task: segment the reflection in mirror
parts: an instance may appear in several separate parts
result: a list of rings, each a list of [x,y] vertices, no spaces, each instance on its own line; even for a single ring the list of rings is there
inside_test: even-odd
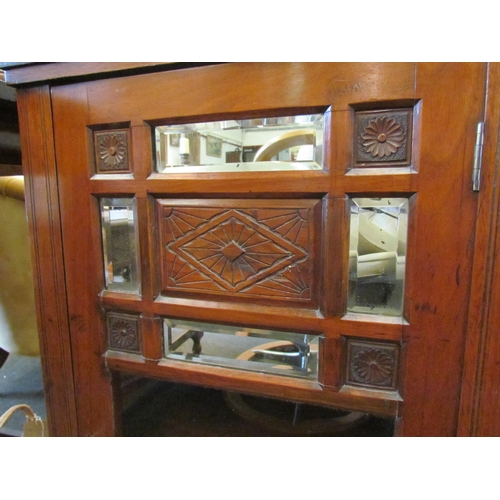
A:
[[[156,160],[156,171],[161,173],[247,171],[294,170],[322,169],[324,114],[319,114],[295,116],[221,121],[174,125],[159,126],[155,128]]]
[[[164,319],[165,354],[167,358],[246,370],[296,377],[317,379],[318,366],[318,349],[319,341],[318,336],[303,334],[201,323],[178,320]]]
[[[104,269],[106,289],[111,291],[131,293],[139,293],[137,274],[137,262],[135,218],[135,200],[131,198],[102,198],[100,202],[101,210],[101,221],[103,244]]]
[[[408,216],[408,199],[402,198],[352,198],[351,203],[350,234],[348,308],[349,312],[402,316],[404,288]]]

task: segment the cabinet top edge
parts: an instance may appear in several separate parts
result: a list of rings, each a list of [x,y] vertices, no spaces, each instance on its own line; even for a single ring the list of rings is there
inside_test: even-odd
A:
[[[44,63],[0,62],[0,69],[4,71],[6,84],[16,87],[42,85],[49,82],[58,83],[69,83],[121,76],[165,70],[173,70],[220,63],[176,62],[52,62]]]

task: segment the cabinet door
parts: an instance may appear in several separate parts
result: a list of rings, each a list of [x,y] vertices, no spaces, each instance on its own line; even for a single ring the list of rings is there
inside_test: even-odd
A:
[[[456,431],[467,307],[471,277],[471,239],[475,225],[475,195],[470,188],[476,124],[483,116],[485,64],[453,64],[235,63],[53,87],[52,91],[56,157],[79,435],[115,434],[112,374],[125,372],[396,417],[400,435],[454,435]]]

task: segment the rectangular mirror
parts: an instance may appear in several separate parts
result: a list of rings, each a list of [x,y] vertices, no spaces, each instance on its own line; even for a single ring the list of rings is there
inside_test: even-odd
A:
[[[319,339],[317,335],[299,334],[295,333],[201,323],[180,320],[164,319],[165,358],[219,366],[295,377],[317,379]]]
[[[159,126],[155,127],[155,144],[156,172],[161,173],[224,172],[290,170],[320,170],[323,166],[323,136],[324,114],[311,114],[294,116],[232,120]]]
[[[408,217],[408,199],[404,198],[351,198],[349,272],[348,311],[352,312],[398,316],[402,316],[403,307]]]
[[[101,223],[103,243],[103,254],[106,289],[112,291],[130,293],[139,293],[139,287],[137,273],[137,260],[135,214],[135,200],[131,198],[102,198],[100,202],[101,214]]]

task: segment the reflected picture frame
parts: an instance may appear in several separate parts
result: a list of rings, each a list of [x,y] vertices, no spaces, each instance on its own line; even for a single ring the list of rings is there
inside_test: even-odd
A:
[[[180,134],[170,134],[169,138],[169,142],[170,146],[175,147],[179,147],[180,141]]]
[[[219,159],[222,155],[222,139],[207,134],[206,139],[206,153],[208,156],[219,157]]]

